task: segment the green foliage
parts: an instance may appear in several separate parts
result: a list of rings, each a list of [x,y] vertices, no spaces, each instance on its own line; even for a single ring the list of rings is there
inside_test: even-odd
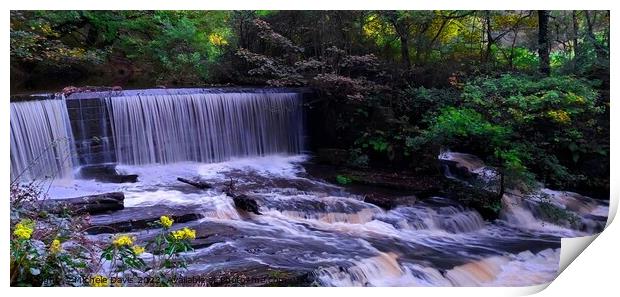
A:
[[[344,175],[337,175],[336,178],[336,180],[339,184],[344,185],[350,184],[352,181],[352,179]]]
[[[103,68],[114,66],[117,60],[126,60],[144,73],[155,78],[155,83],[170,84],[194,84],[204,82],[210,78],[211,67],[217,62],[234,40],[228,21],[230,12],[224,11],[40,11],[30,12],[14,11],[11,15],[11,56],[13,64],[28,63],[45,64],[49,69],[88,66],[92,68],[98,65]]]
[[[434,125],[428,130],[428,136],[432,137],[432,141],[439,142],[448,145],[457,143],[451,142],[456,140],[460,143],[469,139],[472,141],[481,141],[481,146],[494,145],[505,142],[510,131],[507,127],[491,123],[479,113],[472,109],[448,107],[444,109],[435,121]]]
[[[150,225],[158,229],[158,233],[153,239],[146,242],[144,246],[138,245],[134,236],[118,234],[112,238],[110,243],[100,248],[93,242],[86,238],[84,230],[88,226],[85,218],[69,213],[62,216],[46,212],[38,208],[40,204],[36,202],[41,193],[37,188],[27,185],[12,185],[11,192],[10,283],[14,286],[101,286],[120,285],[109,281],[122,276],[149,276],[159,281],[153,285],[164,286],[172,285],[172,280],[188,267],[181,253],[193,251],[190,241],[196,238],[196,231],[186,227],[178,230],[170,230],[173,220],[165,216]],[[147,250],[152,257],[146,257]],[[106,273],[104,266],[110,267]]]
[[[419,143],[433,142],[450,147],[472,151],[487,158],[487,160],[504,168],[512,180],[533,180],[533,172],[543,181],[562,186],[570,184],[580,179],[580,174],[570,170],[582,154],[608,154],[608,144],[605,139],[596,137],[597,123],[592,119],[604,112],[596,93],[589,82],[567,76],[555,76],[542,78],[519,75],[506,74],[498,77],[480,77],[470,80],[463,88],[459,108],[450,107],[443,109],[432,125],[419,139]]]
[[[85,279],[95,268],[96,264],[91,257],[91,253],[94,248],[94,244],[84,237],[82,228],[85,224],[84,218],[77,216],[60,216],[48,213],[38,208],[39,204],[35,202],[41,194],[39,190],[31,185],[11,185],[11,193],[10,282],[11,286],[82,286],[81,280]]]
[[[153,227],[159,228],[158,233],[153,240],[148,241],[144,247],[135,244],[135,238],[125,235],[117,235],[109,245],[102,251],[101,258],[110,262],[110,266],[114,269],[109,276],[110,279],[120,274],[121,276],[127,273],[134,275],[141,273],[145,273],[157,281],[154,285],[161,286],[169,286],[173,285],[173,279],[178,277],[181,269],[187,269],[187,263],[180,254],[194,250],[189,243],[196,237],[196,231],[186,227],[175,231],[169,231],[174,221],[167,216],[162,216],[159,221],[149,224]],[[141,256],[145,251],[151,252],[152,258],[145,262],[145,258]]]

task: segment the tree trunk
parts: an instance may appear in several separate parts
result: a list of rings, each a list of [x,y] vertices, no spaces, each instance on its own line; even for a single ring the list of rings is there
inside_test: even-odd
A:
[[[493,45],[495,41],[492,36],[491,18],[490,13],[491,12],[487,11],[485,13],[485,23],[486,31],[487,45],[486,49],[484,62],[487,63],[489,62],[491,56],[492,46]]]
[[[594,47],[597,57],[597,59],[603,59],[607,56],[602,46],[596,39],[596,37],[594,33],[594,26],[596,18],[596,11],[594,11],[592,16],[591,17],[589,11],[584,11],[585,16],[586,20],[587,30],[587,35],[591,41]]]
[[[401,47],[401,54],[402,62],[405,68],[405,69],[409,70],[411,68],[411,64],[409,56],[409,50],[408,39],[405,35],[401,35],[400,37]]]
[[[549,58],[550,47],[548,33],[549,12],[545,10],[539,10],[538,13],[538,26],[539,30],[538,37],[538,51],[540,60],[539,69],[540,72],[545,75],[550,75],[550,56]]]
[[[200,189],[208,189],[212,187],[212,185],[208,183],[198,180],[191,180],[180,177],[178,177],[177,180],[184,183],[188,184]]]
[[[573,67],[576,71],[578,64],[578,43],[579,25],[577,15],[577,11],[573,11],[572,14],[573,30],[572,34],[573,50]]]

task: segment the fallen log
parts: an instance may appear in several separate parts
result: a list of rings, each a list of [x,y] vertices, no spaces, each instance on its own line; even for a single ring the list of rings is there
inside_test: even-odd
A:
[[[202,181],[196,180],[190,180],[180,177],[178,177],[177,180],[184,183],[188,184],[200,189],[208,189],[212,187],[212,185],[208,183]]]
[[[240,194],[238,195],[229,191],[225,191],[226,195],[233,198],[233,201],[236,207],[239,209],[259,215],[263,215],[259,212],[259,207],[257,202],[253,199],[244,194]]]
[[[124,193],[120,192],[111,192],[102,194],[92,195],[73,198],[61,199],[51,199],[43,200],[41,205],[42,209],[54,213],[60,213],[68,210],[75,214],[100,214],[124,209]]]

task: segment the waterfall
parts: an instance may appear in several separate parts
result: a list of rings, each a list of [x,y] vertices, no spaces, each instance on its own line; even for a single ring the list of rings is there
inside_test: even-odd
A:
[[[301,98],[296,93],[222,93],[214,94],[140,95],[107,98],[106,102],[111,120],[113,138],[118,162],[122,164],[149,164],[156,163],[165,164],[183,161],[212,162],[223,161],[235,157],[296,153],[301,152],[303,139]]]
[[[74,162],[74,151],[73,137],[65,100],[46,100],[11,103],[10,124],[10,143],[11,181],[18,179],[23,181],[47,178],[63,177],[71,174]]]

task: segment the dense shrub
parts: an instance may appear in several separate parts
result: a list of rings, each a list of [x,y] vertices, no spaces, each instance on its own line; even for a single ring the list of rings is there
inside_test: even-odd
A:
[[[579,172],[577,164],[583,157],[595,154],[607,156],[609,149],[608,141],[596,120],[605,110],[590,82],[569,76],[535,77],[520,75],[505,74],[498,77],[476,77],[465,84],[457,107],[444,108],[439,116],[435,118],[432,125],[418,139],[419,143],[436,142],[454,149],[468,151],[481,155],[493,163],[506,168],[516,169],[524,173],[535,173],[538,179],[556,186],[564,187],[572,185],[585,177]]]

